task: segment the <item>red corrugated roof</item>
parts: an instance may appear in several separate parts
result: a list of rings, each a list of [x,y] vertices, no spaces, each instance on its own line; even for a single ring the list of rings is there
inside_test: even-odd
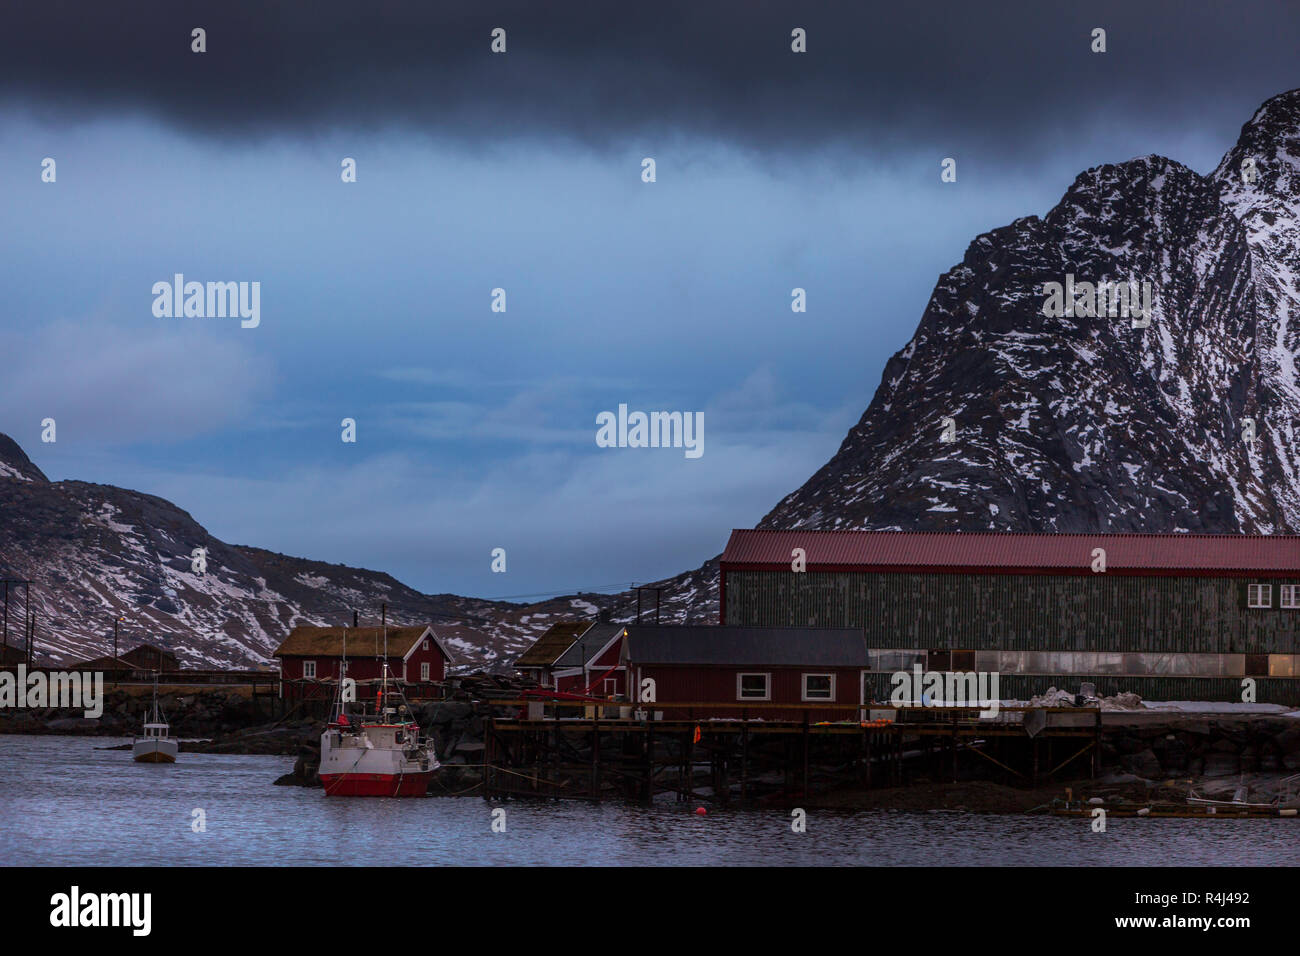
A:
[[[784,531],[735,529],[721,558],[721,566],[734,568],[767,566],[790,568],[793,548],[804,548],[808,569],[818,566],[896,568],[1023,570],[1063,569],[1090,570],[1095,547],[1106,550],[1106,571],[1189,571],[1300,572],[1300,535],[1244,535],[1113,533],[1063,533],[1059,534],[860,531]]]

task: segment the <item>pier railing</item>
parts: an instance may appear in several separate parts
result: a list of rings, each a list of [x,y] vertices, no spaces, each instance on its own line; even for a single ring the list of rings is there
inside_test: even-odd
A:
[[[912,726],[931,724],[1023,725],[1027,714],[1043,718],[1046,726],[1093,726],[1101,711],[1099,705],[1048,707],[1025,705],[998,706],[996,712],[976,706],[925,706],[884,703],[833,704],[824,702],[795,703],[716,701],[669,701],[634,703],[615,699],[604,701],[577,701],[536,697],[521,699],[497,699],[490,701],[492,707],[519,708],[519,720],[599,720],[603,722],[682,721],[730,722],[739,721],[779,721],[817,726],[844,723],[855,725],[893,723]]]

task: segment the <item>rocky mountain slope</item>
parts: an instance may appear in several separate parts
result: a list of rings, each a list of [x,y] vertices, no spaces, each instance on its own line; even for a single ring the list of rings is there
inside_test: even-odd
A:
[[[503,666],[554,619],[592,613],[615,602],[608,596],[578,596],[525,605],[419,593],[383,573],[289,557],[258,548],[230,545],[213,537],[186,512],[161,498],[110,486],[76,481],[50,482],[12,440],[0,434],[0,577],[31,579],[37,650],[44,657],[66,662],[112,651],[113,619],[122,615],[121,650],[145,639],[175,648],[185,665],[199,667],[247,666],[263,662],[291,627],[300,623],[336,623],[350,620],[352,607],[373,614],[384,601],[394,622],[432,621],[466,668]],[[10,641],[18,645],[23,611],[17,590],[11,597]],[[191,557],[195,548],[206,548],[206,569],[197,572]]]
[[[962,262],[940,277],[915,335],[887,364],[875,397],[832,459],[763,518],[758,527],[960,530],[1293,532],[1300,529],[1300,486],[1296,474],[1300,390],[1295,369],[1300,337],[1300,96],[1297,89],[1261,105],[1215,171],[1203,176],[1169,159],[1149,156],[1085,171],[1045,217],[1029,216],[974,239]],[[395,622],[433,621],[469,667],[503,667],[553,620],[605,611],[621,622],[635,614],[635,595],[576,595],[528,605],[420,593],[383,574],[218,542],[180,508],[150,495],[76,481],[50,482],[14,443],[0,434],[0,575],[44,582],[33,594],[40,650],[61,661],[107,651],[115,615],[127,615],[131,634],[171,644],[191,666],[260,663],[292,624],[347,621],[353,607],[373,609],[386,600]],[[1048,283],[1147,282],[1153,304],[1146,328],[1121,315],[1044,314]],[[661,619],[675,623],[717,620],[717,559],[664,582]],[[197,574],[189,557],[196,546],[208,548],[208,570]]]
[[[1270,99],[1256,112],[1216,171],[1205,177],[1171,160],[1150,156],[1084,171],[1045,218],[1027,217],[974,239],[963,261],[941,277],[912,340],[888,362],[875,397],[834,458],[765,517],[759,527],[1052,531],[1105,530],[1267,532],[1300,530],[1300,491],[1294,468],[1300,400],[1294,361],[1300,338],[1299,244],[1300,90]],[[1154,296],[1149,328],[1134,328],[1130,318],[1044,315],[1045,282],[1065,283],[1068,274],[1078,281],[1149,281]],[[951,441],[942,441],[945,417],[956,427]],[[1255,442],[1243,438],[1252,419]]]

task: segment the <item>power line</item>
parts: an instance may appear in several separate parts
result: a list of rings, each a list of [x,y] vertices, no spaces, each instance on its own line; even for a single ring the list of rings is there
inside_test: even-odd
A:
[[[544,597],[554,597],[587,593],[599,593],[611,589],[615,589],[620,592],[634,588],[636,582],[619,582],[610,585],[578,587],[527,594],[522,594],[484,598],[478,600],[501,601],[525,598]]]

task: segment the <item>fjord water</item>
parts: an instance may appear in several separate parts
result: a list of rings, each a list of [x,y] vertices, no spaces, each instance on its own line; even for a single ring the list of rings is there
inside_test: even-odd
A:
[[[1092,833],[1088,819],[944,813],[810,812],[806,833],[793,833],[785,810],[692,812],[694,807],[669,803],[649,809],[615,804],[507,802],[505,833],[491,832],[491,805],[478,797],[407,799],[326,799],[319,789],[272,786],[272,780],[292,768],[292,757],[182,754],[177,764],[134,764],[129,752],[94,749],[123,742],[109,737],[0,736],[0,864],[7,865],[560,865],[1218,865],[1300,864],[1300,819],[1218,821],[1111,819],[1106,833]],[[205,811],[206,832],[191,830],[196,809]]]

